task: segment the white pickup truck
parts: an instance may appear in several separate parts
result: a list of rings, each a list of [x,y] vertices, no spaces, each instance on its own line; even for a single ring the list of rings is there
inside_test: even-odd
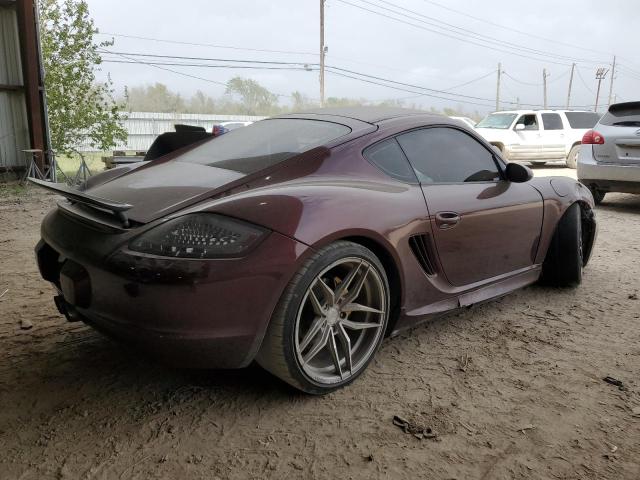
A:
[[[564,160],[569,168],[576,168],[576,162],[583,135],[596,124],[600,117],[598,113],[587,111],[565,110],[518,110],[491,113],[476,125],[476,131],[490,143],[499,149],[508,161],[518,161],[541,165],[549,161]]]

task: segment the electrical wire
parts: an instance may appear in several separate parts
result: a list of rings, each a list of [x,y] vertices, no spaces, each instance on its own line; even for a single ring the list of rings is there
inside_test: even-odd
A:
[[[367,83],[381,86],[405,92],[417,94],[417,96],[427,96],[432,98],[436,98],[449,101],[453,99],[427,93],[421,93],[402,87],[389,85],[371,80],[360,78],[343,73],[338,72],[331,70],[326,70],[330,74],[352,79]],[[467,100],[455,100],[459,102],[487,107],[491,107],[491,105],[489,104],[480,103]]]
[[[431,0],[421,0],[424,2],[477,21],[486,23],[486,24],[523,35],[525,35],[530,38],[534,38],[546,41],[557,45],[561,45],[580,50],[607,55],[613,55],[612,53],[600,51],[568,43],[540,36],[535,34],[530,31],[524,31],[511,27],[506,26],[480,17],[478,17]]]
[[[488,101],[492,101],[490,99],[468,95],[453,93],[448,93],[447,91],[443,90],[434,89],[417,85],[401,82],[394,80],[368,74],[338,67],[327,65],[326,70],[336,70],[342,73],[346,73],[393,84],[415,89],[423,90],[435,93],[442,94],[475,100]]]
[[[310,55],[319,56],[319,53],[314,52],[283,50],[260,49],[254,48],[223,45],[208,43],[203,43],[165,39],[132,35],[127,34],[103,32],[99,32],[98,35],[126,38],[141,40],[184,45],[210,47],[224,49],[269,53],[276,53],[298,55]]]
[[[118,53],[117,55],[138,64],[145,65],[165,71],[167,71],[179,75],[195,79],[222,86],[227,87],[227,83],[214,80],[194,75],[164,67],[165,66],[156,65],[149,63],[145,63],[138,60],[136,58],[130,57],[125,54]],[[286,97],[290,98],[292,96],[288,95],[273,93],[279,97]]]
[[[471,84],[488,77],[496,74],[495,70],[481,76],[460,84],[441,90],[444,92],[448,92],[467,85]],[[424,96],[422,94],[415,95],[403,97],[392,99],[398,101],[407,100],[416,98]]]
[[[514,77],[507,72],[503,72],[504,76],[509,78],[515,82],[523,85],[530,86],[540,87],[544,85],[544,83],[533,83],[522,81]],[[555,82],[560,80],[570,73],[566,71],[551,80],[547,80],[547,85]]]
[[[163,62],[141,61],[116,60],[112,59],[103,59],[103,63],[128,64],[134,64],[156,66],[175,66],[190,67],[209,68],[232,69],[242,69],[265,70],[275,70],[298,71],[314,71],[311,69],[306,69],[300,66],[293,66],[289,67],[283,66],[261,66],[239,65],[219,65],[209,64],[187,63]]]
[[[590,93],[595,94],[595,91],[589,87],[587,83],[582,76],[580,69],[581,68],[576,67],[576,72],[579,78],[584,86]]]
[[[375,0],[375,3],[369,0],[355,0],[404,17],[421,22],[439,29],[457,34],[470,35],[481,41],[490,43],[531,54],[564,60],[577,61],[583,63],[602,63],[589,59],[576,59],[572,57],[552,52],[539,50],[499,39],[486,35],[449,23],[443,21],[437,18],[428,16],[416,11],[398,5],[388,1],[380,2],[380,0]],[[396,10],[388,8],[385,5],[393,6]],[[412,15],[407,15],[401,12],[407,12]],[[415,16],[422,17],[417,19]],[[431,21],[421,20],[426,19]]]
[[[420,29],[427,31],[463,42],[482,47],[483,48],[501,52],[520,57],[532,60],[566,66],[570,66],[570,64],[553,60],[534,57],[533,56],[504,49],[481,43],[465,38],[442,32],[428,28],[422,25],[418,25],[402,19],[385,14],[360,5],[358,5],[346,0],[334,0],[336,1],[353,7],[362,10],[369,12],[382,17]]]
[[[432,89],[371,75],[366,74],[345,69],[341,69],[330,66],[326,67],[328,73],[360,81],[398,90],[416,94],[416,96],[426,96],[439,99],[489,107],[493,106],[494,99],[451,93],[441,90]],[[542,108],[543,104],[534,104],[530,103],[502,101],[501,103],[516,105],[518,104],[525,107]],[[565,108],[561,105],[548,105],[548,108]],[[493,102],[490,104],[480,103],[475,100],[487,102]],[[579,108],[586,108],[589,106],[576,106]],[[416,92],[416,90],[423,90],[428,92]],[[454,98],[445,97],[441,95],[447,95]]]
[[[232,59],[228,59],[159,54],[149,54],[137,52],[124,52],[99,49],[99,53],[124,57],[126,60],[116,60],[112,58],[103,58],[103,61],[110,63],[134,63],[153,66],[175,66],[209,68],[237,68],[258,69],[289,70],[317,71],[319,64],[312,63]],[[458,97],[463,97],[478,100],[491,100],[483,98],[465,95],[457,93],[449,93],[450,91],[475,82],[495,74],[495,70],[481,76],[445,89],[441,90],[400,82],[336,66],[326,65],[326,69],[334,69],[341,72],[408,87]],[[234,63],[234,65],[227,65],[203,63],[193,63],[158,61],[152,61],[148,59],[153,58],[177,60],[192,60],[226,62]],[[259,65],[235,65],[235,63],[254,63]],[[145,57],[142,61],[134,57]]]
[[[217,58],[197,57],[183,56],[173,55],[151,54],[135,52],[122,52],[102,49],[98,49],[99,53],[107,53],[117,55],[126,55],[136,57],[147,57],[169,59],[191,60],[208,61],[228,62],[233,63],[252,63],[263,64],[286,65],[307,65],[307,62],[294,62],[274,61],[254,60],[232,59]]]

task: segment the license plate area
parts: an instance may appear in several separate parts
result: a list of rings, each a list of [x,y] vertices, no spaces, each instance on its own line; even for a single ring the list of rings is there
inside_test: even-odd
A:
[[[65,300],[72,305],[83,308],[88,308],[91,303],[91,284],[89,275],[85,268],[71,260],[67,260],[62,267],[60,274],[60,288]]]

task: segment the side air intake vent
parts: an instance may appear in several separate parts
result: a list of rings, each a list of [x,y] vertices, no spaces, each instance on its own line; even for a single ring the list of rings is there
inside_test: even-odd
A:
[[[422,234],[413,236],[409,239],[409,243],[414,255],[427,275],[435,275],[435,264],[433,260],[433,250],[431,236],[428,234]]]

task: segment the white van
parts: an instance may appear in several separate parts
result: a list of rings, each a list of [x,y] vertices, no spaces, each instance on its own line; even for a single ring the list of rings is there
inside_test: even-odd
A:
[[[576,168],[576,162],[583,135],[597,123],[600,117],[598,113],[588,111],[566,110],[519,110],[515,111],[501,111],[490,114],[477,124],[475,130],[490,143],[500,149],[504,157],[510,161],[529,162],[533,164],[542,165],[549,161],[564,160],[569,168]]]

